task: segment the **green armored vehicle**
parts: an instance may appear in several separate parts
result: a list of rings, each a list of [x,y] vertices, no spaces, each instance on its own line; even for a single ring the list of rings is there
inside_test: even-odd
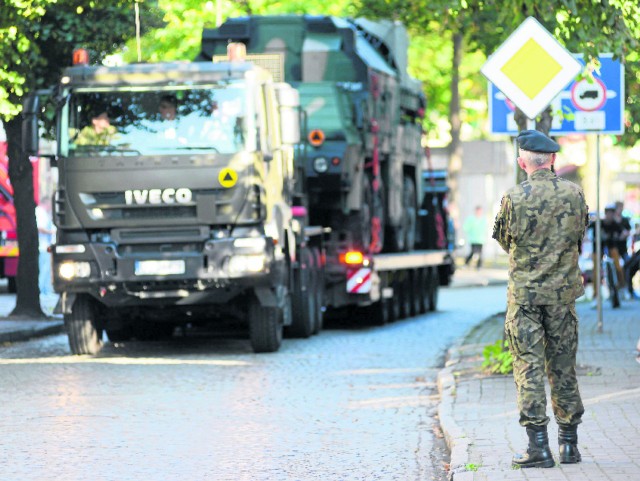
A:
[[[379,323],[436,309],[438,285],[449,283],[452,260],[446,244],[445,193],[432,193],[429,180],[424,184],[422,168],[426,153],[422,145],[422,121],[426,105],[420,84],[406,73],[408,38],[403,26],[396,22],[309,16],[255,16],[229,19],[217,29],[204,29],[199,60],[215,60],[224,55],[229,43],[246,44],[247,59],[268,69],[285,73],[278,79],[292,84],[300,93],[302,138],[295,155],[296,178],[293,199],[306,215],[304,221],[330,232],[325,242],[324,285],[326,307],[333,310],[357,308],[367,310],[366,319]]]
[[[201,60],[210,60],[225,54],[228,42],[241,42],[247,45],[248,59],[268,68],[272,65],[285,73],[281,80],[292,84],[300,93],[304,139],[297,152],[296,165],[305,172],[297,185],[306,198],[310,224],[331,227],[333,243],[346,243],[370,253],[408,251],[415,247],[419,189],[421,185],[421,166],[425,155],[421,140],[425,102],[420,83],[406,74],[408,38],[403,26],[396,22],[309,16],[254,16],[229,19],[217,29],[207,29],[203,32]]]

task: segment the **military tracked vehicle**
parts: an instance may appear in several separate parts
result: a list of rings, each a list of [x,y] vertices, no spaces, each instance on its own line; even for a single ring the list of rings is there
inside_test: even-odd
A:
[[[294,201],[305,208],[307,222],[331,231],[326,242],[325,299],[328,307],[369,306],[381,320],[417,312],[435,306],[438,284],[447,284],[453,267],[446,243],[445,192],[434,192],[428,171],[422,173],[427,158],[422,143],[422,125],[426,104],[420,83],[407,74],[408,35],[400,22],[309,16],[253,16],[229,19],[217,28],[203,30],[200,60],[215,60],[224,55],[230,42],[246,44],[247,60],[284,74],[279,80],[288,82],[300,92],[300,129],[304,133],[295,153],[296,176]]]

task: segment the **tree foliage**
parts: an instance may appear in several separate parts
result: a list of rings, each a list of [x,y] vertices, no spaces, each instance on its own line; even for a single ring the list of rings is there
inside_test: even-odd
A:
[[[34,212],[35,206],[32,180],[33,170],[29,160],[21,151],[21,102],[25,95],[38,89],[51,86],[57,81],[63,68],[71,63],[72,51],[81,46],[91,51],[95,64],[135,34],[134,7],[135,0],[115,0],[107,2],[72,0],[5,0],[0,12],[0,60],[4,66],[0,74],[0,118],[3,122],[7,134],[10,178],[14,191],[20,259],[18,266],[16,306],[11,315],[15,317],[33,317],[42,315],[38,294],[38,238]],[[154,4],[150,2],[140,3],[149,18],[153,17]]]

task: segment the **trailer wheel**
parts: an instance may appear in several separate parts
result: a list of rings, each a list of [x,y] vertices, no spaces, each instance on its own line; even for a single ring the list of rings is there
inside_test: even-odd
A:
[[[401,318],[407,318],[411,317],[412,306],[413,302],[412,297],[412,293],[411,278],[408,271],[404,271],[400,274],[402,275],[400,283],[401,289],[400,287],[401,307]]]
[[[300,257],[300,261],[297,269],[295,269],[293,275],[294,281],[292,301],[292,321],[291,325],[287,327],[286,332],[288,336],[300,338],[307,338],[312,335],[315,327],[316,317],[316,296],[314,292],[314,260],[309,248],[301,248],[299,253]]]
[[[8,277],[7,280],[8,283],[7,286],[8,293],[15,294],[17,291],[17,287],[16,278],[14,277]]]
[[[102,349],[102,329],[98,328],[97,309],[92,299],[87,295],[80,294],[76,299],[72,307],[71,313],[65,314],[64,321],[68,336],[69,344],[72,354],[77,355],[89,354],[92,355],[96,354]]]
[[[403,180],[403,210],[405,217],[405,223],[406,225],[404,246],[406,251],[414,250],[416,241],[417,219],[416,189],[414,183],[410,177],[405,176]]]
[[[412,250],[415,246],[416,236],[417,214],[416,201],[416,193],[414,184],[409,177],[403,177],[403,184],[402,207],[402,217],[399,225],[388,228],[388,250],[391,252],[400,252]]]
[[[428,307],[429,311],[436,311],[438,302],[439,280],[439,276],[436,268],[430,268],[429,271]]]
[[[350,214],[347,219],[347,231],[355,233],[353,240],[359,248],[375,253],[380,252],[384,244],[384,192],[381,184],[377,194],[373,190],[372,182],[369,175],[365,173],[363,176],[362,195],[359,211],[355,211]]]
[[[313,272],[314,278],[314,282],[312,294],[315,295],[316,301],[315,320],[314,325],[313,334],[317,334],[322,330],[324,321],[324,275],[322,256],[318,248],[313,248],[312,253],[314,261],[314,267]]]
[[[423,268],[416,270],[419,274],[415,292],[418,299],[419,314],[423,314],[427,312],[428,308],[428,293],[429,289],[428,282],[428,268]]]
[[[248,316],[250,340],[254,353],[276,352],[280,347],[282,342],[283,332],[283,313],[281,308],[262,306],[257,298],[253,298],[249,305]]]
[[[394,321],[398,320],[402,318],[402,284],[398,278],[397,279],[397,272],[394,276],[394,279],[392,283],[393,291],[393,296],[390,300],[391,304],[391,317],[390,321]]]
[[[421,269],[416,269],[411,271],[410,284],[410,290],[412,301],[412,305],[411,314],[414,316],[420,315],[421,311],[422,298],[421,289],[421,285],[422,273]]]

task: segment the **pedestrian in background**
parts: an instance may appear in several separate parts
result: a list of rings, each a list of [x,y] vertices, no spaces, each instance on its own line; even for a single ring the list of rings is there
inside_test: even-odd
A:
[[[39,241],[39,271],[38,284],[41,295],[52,295],[54,292],[52,285],[51,258],[48,249],[52,243],[55,230],[51,215],[49,213],[49,205],[41,202],[41,204],[37,205],[35,210]]]
[[[509,190],[504,196],[494,226],[493,237],[508,254],[510,263],[505,328],[513,361],[513,368],[521,426],[526,428],[529,441],[527,452],[513,457],[514,467],[553,467],[555,463],[549,445],[547,426],[549,419],[546,413],[545,372],[550,384],[553,413],[559,427],[558,440],[561,463],[574,463],[582,461],[577,445],[577,426],[581,421],[584,411],[576,377],[576,357],[578,342],[578,322],[574,301],[585,293],[578,265],[579,247],[584,236],[588,214],[583,192],[577,185],[556,176],[552,169],[560,145],[540,132],[526,129],[518,135],[519,152],[518,165],[529,175],[527,180]]]
[[[483,210],[481,206],[476,206],[474,215],[467,217],[463,225],[467,240],[470,245],[471,250],[465,261],[465,265],[469,265],[474,255],[477,256],[477,262],[476,266],[479,270],[482,265],[482,256],[483,244],[485,243],[487,232],[487,225],[486,220],[483,214]]]

